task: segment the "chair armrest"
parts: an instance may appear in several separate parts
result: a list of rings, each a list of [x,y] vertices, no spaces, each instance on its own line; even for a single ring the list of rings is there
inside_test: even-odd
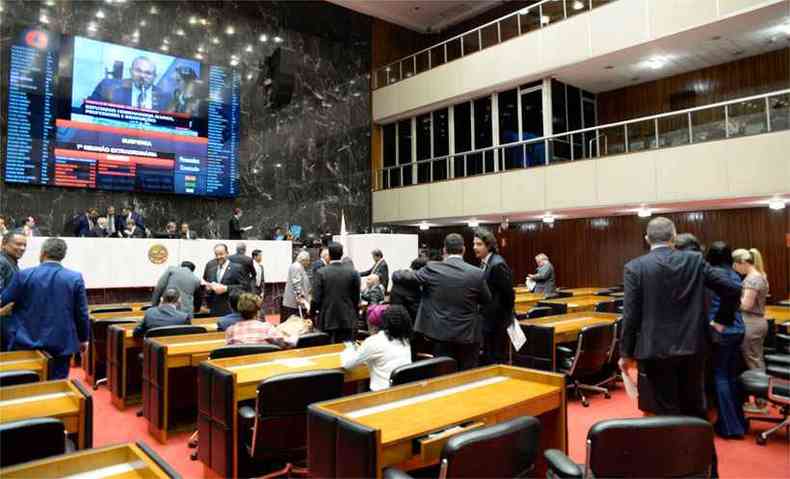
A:
[[[383,470],[383,479],[412,479],[412,476],[401,470],[396,468],[387,468]]]
[[[565,454],[558,450],[554,449],[549,449],[544,452],[544,456],[548,464],[549,470],[557,477],[565,479],[574,479],[583,477],[583,469],[569,459]]]
[[[576,352],[571,348],[564,346],[557,346],[556,349],[557,353],[558,353],[569,356],[573,356]]]
[[[790,366],[790,354],[769,354],[765,356],[765,361],[767,365],[772,365],[783,366],[785,367]]]
[[[790,381],[790,366],[784,365],[773,365],[769,364],[766,368],[766,372],[769,376],[786,381]]]

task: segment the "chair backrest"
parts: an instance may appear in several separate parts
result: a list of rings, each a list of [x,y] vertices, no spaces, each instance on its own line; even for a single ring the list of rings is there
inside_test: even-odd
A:
[[[790,322],[785,322],[787,323],[780,324],[776,327],[777,333],[778,334],[790,335]]]
[[[539,318],[551,315],[554,311],[551,307],[543,306],[538,306],[530,309],[527,313],[527,318],[532,319]]]
[[[790,335],[781,333],[775,335],[775,340],[776,350],[778,354],[786,355],[790,353]]]
[[[516,355],[516,363],[521,366],[548,371],[554,371],[554,327],[530,324],[521,326],[527,341],[518,352]]]
[[[598,302],[595,306],[595,312],[608,313],[616,313],[616,300],[611,300],[607,301]]]
[[[0,387],[10,386],[38,382],[40,379],[36,372],[28,370],[14,370],[12,371],[6,371],[0,372]]]
[[[312,477],[323,478],[336,477],[336,463],[337,417],[313,406],[308,406],[307,423],[308,463]]]
[[[538,305],[544,307],[548,307],[553,311],[548,315],[554,315],[567,314],[567,303],[551,303],[539,302]]]
[[[321,346],[330,344],[330,336],[323,332],[317,331],[312,332],[304,334],[299,336],[296,347],[299,348]]]
[[[147,331],[144,338],[171,336],[203,333],[207,332],[206,328],[202,326],[186,325],[178,325],[174,326],[165,326],[153,328]]]
[[[616,419],[597,422],[588,432],[588,466],[595,477],[617,478],[696,477],[708,477],[714,450],[714,438],[711,424],[699,418],[679,416],[658,416],[632,419]]]
[[[585,376],[594,374],[600,372],[610,359],[610,354],[614,341],[614,324],[601,324],[583,327],[579,335],[575,356],[569,374],[573,377]]]
[[[550,297],[555,298],[561,298],[572,297],[573,293],[569,291],[566,291],[558,290]]]
[[[442,468],[446,467],[445,478],[479,478],[483,477],[510,478],[526,477],[533,466],[539,449],[541,424],[535,417],[523,416],[509,421],[455,435],[444,445],[441,456],[443,464]]]
[[[596,292],[595,293],[596,296],[607,296],[611,294],[612,294],[613,291],[608,288],[604,289],[603,289]]]
[[[194,319],[198,319],[207,318],[214,316],[211,312],[197,312],[192,315],[193,320]]]
[[[397,367],[390,374],[390,385],[398,385],[428,379],[439,376],[457,372],[457,363],[455,359],[448,357],[436,357],[418,361]]]
[[[775,347],[775,337],[776,333],[775,326],[775,320],[772,318],[766,318],[767,326],[767,333],[764,339],[764,346],[770,348]]]
[[[340,370],[315,370],[277,375],[264,380],[258,385],[256,407],[256,416],[253,432],[252,448],[253,456],[258,452],[269,451],[289,451],[303,449],[307,446],[307,409],[310,404],[341,397],[344,381],[344,372]]]
[[[209,359],[216,359],[234,357],[254,354],[258,354],[279,351],[280,349],[278,346],[270,344],[244,344],[240,345],[232,345],[220,347],[211,351],[209,355]]]
[[[349,421],[343,418],[337,418],[336,452],[336,475],[332,477],[345,478],[372,478],[377,477],[378,470],[377,437],[379,433],[377,430]]]
[[[131,312],[133,311],[132,307],[128,306],[113,306],[109,307],[98,307],[90,309],[90,314],[114,313],[127,312]]]
[[[0,467],[7,467],[12,465],[65,453],[65,426],[59,418],[42,418],[28,419],[0,424],[0,444],[4,444],[0,451]]]

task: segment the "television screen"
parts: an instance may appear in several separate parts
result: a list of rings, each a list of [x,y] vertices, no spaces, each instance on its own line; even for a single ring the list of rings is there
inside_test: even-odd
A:
[[[107,190],[170,193],[219,197],[235,197],[238,193],[239,104],[240,73],[233,69],[81,37],[73,37],[31,28],[20,31],[10,49],[5,180],[9,182]]]

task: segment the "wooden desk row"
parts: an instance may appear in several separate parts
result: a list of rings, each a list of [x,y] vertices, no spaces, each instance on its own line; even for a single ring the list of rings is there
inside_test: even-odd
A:
[[[576,341],[580,332],[584,327],[602,324],[613,324],[621,315],[609,313],[587,312],[576,312],[562,315],[556,315],[533,319],[523,320],[519,322],[522,326],[537,325],[554,328],[553,343],[551,347],[552,354],[551,361],[556,368],[556,347],[563,343],[570,343]]]
[[[0,372],[25,370],[26,371],[32,371],[38,374],[40,381],[46,381],[49,376],[49,369],[50,365],[49,361],[51,358],[45,351],[16,351],[0,352]]]
[[[780,306],[767,306],[765,314],[766,318],[774,319],[776,325],[790,323],[790,307]]]
[[[44,417],[50,417],[57,418],[63,421],[67,433],[75,437],[75,444],[79,450],[92,447],[93,429],[93,408],[92,395],[76,380],[58,380],[53,381],[38,382],[0,388],[0,423],[5,423],[22,420]],[[7,443],[4,447],[10,447]]]
[[[102,479],[151,479],[155,478],[166,479],[180,479],[180,475],[160,458],[154,451],[142,442],[134,444],[123,444],[82,451],[29,462],[6,468],[0,470],[0,477],[7,479],[28,479],[33,478],[50,479],[63,478]]]
[[[613,298],[606,296],[573,296],[571,297],[558,298],[538,301],[538,306],[549,305],[554,305],[565,304],[567,308],[567,313],[581,312],[588,311],[593,312],[598,304],[603,302],[612,301]]]

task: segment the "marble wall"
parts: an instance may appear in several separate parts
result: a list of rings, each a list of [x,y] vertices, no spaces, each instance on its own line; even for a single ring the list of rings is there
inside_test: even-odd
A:
[[[243,73],[240,159],[241,195],[234,200],[204,199],[171,195],[133,194],[48,187],[26,187],[0,182],[0,215],[13,218],[35,215],[45,233],[63,234],[64,226],[72,216],[88,207],[135,203],[152,229],[160,229],[168,220],[187,221],[204,237],[225,236],[231,209],[237,205],[245,210],[246,223],[256,226],[249,236],[267,237],[275,226],[290,223],[302,224],[306,237],[339,232],[340,214],[344,212],[349,232],[370,231],[370,111],[369,78],[371,51],[371,19],[327,2],[200,1],[64,0],[39,1],[0,0],[0,45],[2,74],[0,132],[5,133],[8,50],[12,26],[39,24],[46,29],[159,51],[166,47],[169,54],[193,58],[199,54],[205,63],[224,65],[236,62]],[[289,105],[276,109],[260,105],[260,92],[253,87],[260,63],[279,46],[296,60],[295,88]]]

